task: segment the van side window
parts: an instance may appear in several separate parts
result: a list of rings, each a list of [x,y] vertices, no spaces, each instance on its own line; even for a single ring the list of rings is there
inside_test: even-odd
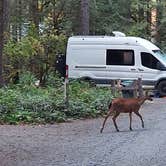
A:
[[[106,65],[121,65],[130,66],[134,66],[134,51],[132,50],[109,50],[111,49],[107,50],[106,63]]]
[[[144,52],[141,52],[141,61],[143,66],[153,69],[157,69],[157,63],[159,62],[152,54]]]

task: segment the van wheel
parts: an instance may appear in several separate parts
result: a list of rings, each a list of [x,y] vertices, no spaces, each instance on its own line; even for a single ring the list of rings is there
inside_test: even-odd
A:
[[[166,96],[166,81],[162,81],[158,84],[157,89],[161,96]]]

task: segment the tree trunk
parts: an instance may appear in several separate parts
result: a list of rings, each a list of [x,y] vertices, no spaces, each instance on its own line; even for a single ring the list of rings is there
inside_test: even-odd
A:
[[[19,23],[18,28],[19,33],[18,34],[19,40],[21,40],[22,34],[22,23],[21,19],[19,19]],[[22,0],[19,0],[18,5],[18,11],[19,17],[23,18],[22,17]]]
[[[150,35],[151,33],[151,11],[150,4],[150,0],[147,0],[147,13],[146,11],[147,15],[147,34]]]
[[[32,21],[34,24],[37,31],[38,33],[39,31],[39,12],[38,7],[39,3],[38,5],[38,0],[32,0],[31,3],[31,17]]]
[[[81,19],[80,30],[80,34],[84,35],[88,35],[89,33],[89,0],[81,0]]]
[[[157,4],[156,11],[157,9],[156,14],[156,28],[157,30],[155,38],[157,42],[160,42],[161,38],[160,32],[160,28],[162,17],[163,11],[163,7],[161,3],[161,0],[157,0]]]
[[[12,12],[14,18],[15,18],[12,24],[11,29],[12,37],[15,42],[19,42],[17,41],[21,38],[20,35],[20,29],[21,19],[20,19],[22,11],[21,13],[21,0],[15,0],[15,3],[13,4],[14,8],[13,14]]]
[[[3,53],[4,37],[4,30],[6,26],[5,20],[6,18],[7,4],[7,0],[1,0],[0,3],[0,87],[2,87],[4,82],[3,81],[3,73],[2,75],[3,71],[3,61],[2,63],[3,59]]]

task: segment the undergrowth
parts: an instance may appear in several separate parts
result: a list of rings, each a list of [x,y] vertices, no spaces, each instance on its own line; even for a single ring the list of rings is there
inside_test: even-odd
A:
[[[93,118],[98,117],[104,114],[108,109],[108,103],[112,100],[113,96],[109,88],[100,88],[92,85],[86,82],[80,81],[69,81],[69,104],[67,109],[66,107],[64,97],[64,88],[62,80],[55,75],[56,79],[48,79],[49,81],[46,87],[36,87],[33,82],[30,82],[35,80],[28,72],[28,76],[24,73],[21,79],[25,78],[24,81],[20,81],[20,84],[14,85],[9,85],[0,89],[0,124],[6,124],[35,123],[43,123],[41,124],[47,123],[64,122],[69,119],[88,118]],[[26,78],[29,77],[30,79]]]

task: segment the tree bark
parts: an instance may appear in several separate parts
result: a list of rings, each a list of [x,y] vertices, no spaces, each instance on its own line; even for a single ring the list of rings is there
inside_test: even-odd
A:
[[[147,15],[147,34],[149,34],[150,36],[151,30],[151,11],[150,4],[150,0],[147,0],[146,4],[147,2],[147,13],[146,11]]]
[[[0,87],[2,87],[4,83],[3,80],[3,54],[4,38],[4,30],[6,26],[6,22],[5,21],[6,17],[7,5],[7,0],[1,0],[0,3]]]
[[[38,0],[32,0],[31,3],[31,17],[32,21],[34,24],[37,32],[39,32],[39,12],[38,7],[39,3],[38,5]]]
[[[88,35],[89,33],[89,0],[81,0],[81,19],[80,30],[80,34],[83,35]]]
[[[22,17],[22,0],[19,0],[18,5],[18,11],[19,17]],[[19,22],[19,26],[18,24],[19,29],[18,27],[19,33],[19,40],[21,40],[22,34],[22,22],[20,18]]]
[[[156,32],[157,30],[155,38],[157,42],[160,42],[161,38],[160,32],[160,28],[162,17],[163,11],[163,7],[161,3],[161,0],[157,0],[157,4],[156,11],[157,9],[156,14]]]

